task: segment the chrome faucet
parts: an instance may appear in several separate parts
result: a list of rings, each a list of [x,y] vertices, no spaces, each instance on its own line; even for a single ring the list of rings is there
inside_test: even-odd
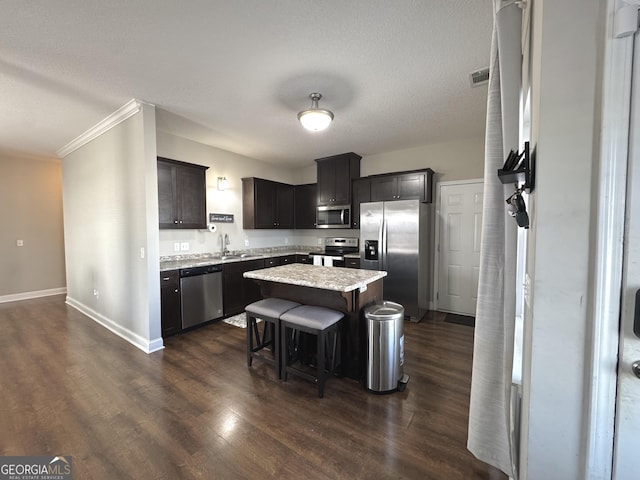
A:
[[[227,255],[230,253],[227,247],[229,246],[230,242],[228,234],[225,233],[224,237],[223,248],[223,255]]]

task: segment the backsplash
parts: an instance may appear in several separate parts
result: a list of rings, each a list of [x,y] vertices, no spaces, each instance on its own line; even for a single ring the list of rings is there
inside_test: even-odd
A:
[[[304,246],[305,251],[312,251],[316,248],[324,248],[324,238],[334,236],[359,237],[359,230],[334,230],[326,229],[304,230],[246,230],[238,229],[238,224],[219,224],[216,232],[212,233],[207,230],[173,230],[161,229],[159,237],[159,253],[160,257],[193,254],[220,254],[223,250],[223,238],[226,233],[229,238],[228,251],[241,253],[258,251],[271,252],[271,249],[292,250]]]
[[[286,245],[282,246],[237,250],[231,250],[228,254],[235,255],[247,254],[258,255],[264,255],[299,252],[300,253],[319,252],[323,252],[324,247],[297,245]],[[202,260],[219,255],[219,252],[213,253],[206,252],[208,253],[190,253],[160,256],[160,262],[189,260]]]

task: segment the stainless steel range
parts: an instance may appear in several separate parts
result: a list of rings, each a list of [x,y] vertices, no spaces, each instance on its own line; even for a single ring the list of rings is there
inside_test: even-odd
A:
[[[315,265],[317,265],[344,267],[345,265],[344,255],[346,254],[359,252],[359,238],[331,237],[327,237],[325,240],[325,247],[324,252],[310,252],[309,255],[311,262]]]

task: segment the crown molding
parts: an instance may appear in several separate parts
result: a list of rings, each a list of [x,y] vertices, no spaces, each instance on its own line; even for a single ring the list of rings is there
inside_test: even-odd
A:
[[[79,136],[55,152],[59,158],[63,158],[106,132],[115,126],[121,123],[141,110],[142,105],[146,103],[134,98],[114,112]]]

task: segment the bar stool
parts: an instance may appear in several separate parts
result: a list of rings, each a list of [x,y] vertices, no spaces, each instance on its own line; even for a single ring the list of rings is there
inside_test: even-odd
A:
[[[281,346],[281,365],[284,382],[290,373],[318,384],[318,395],[321,399],[324,394],[324,386],[327,376],[335,371],[340,333],[340,320],[344,317],[343,313],[322,307],[303,305],[285,312],[280,318]],[[302,364],[299,332],[304,332],[317,336],[317,355],[315,372],[309,367]],[[326,346],[331,339],[332,347],[330,351]],[[330,352],[327,366],[325,357]]]
[[[280,316],[287,311],[301,305],[295,302],[278,298],[267,298],[255,302],[245,307],[247,322],[247,366],[251,367],[253,358],[257,358],[267,363],[274,365],[279,380],[282,376],[280,361],[281,356],[279,343],[280,333]],[[259,330],[257,320],[259,318],[263,320],[263,327],[261,334]],[[262,351],[269,346],[270,352],[269,356]]]

